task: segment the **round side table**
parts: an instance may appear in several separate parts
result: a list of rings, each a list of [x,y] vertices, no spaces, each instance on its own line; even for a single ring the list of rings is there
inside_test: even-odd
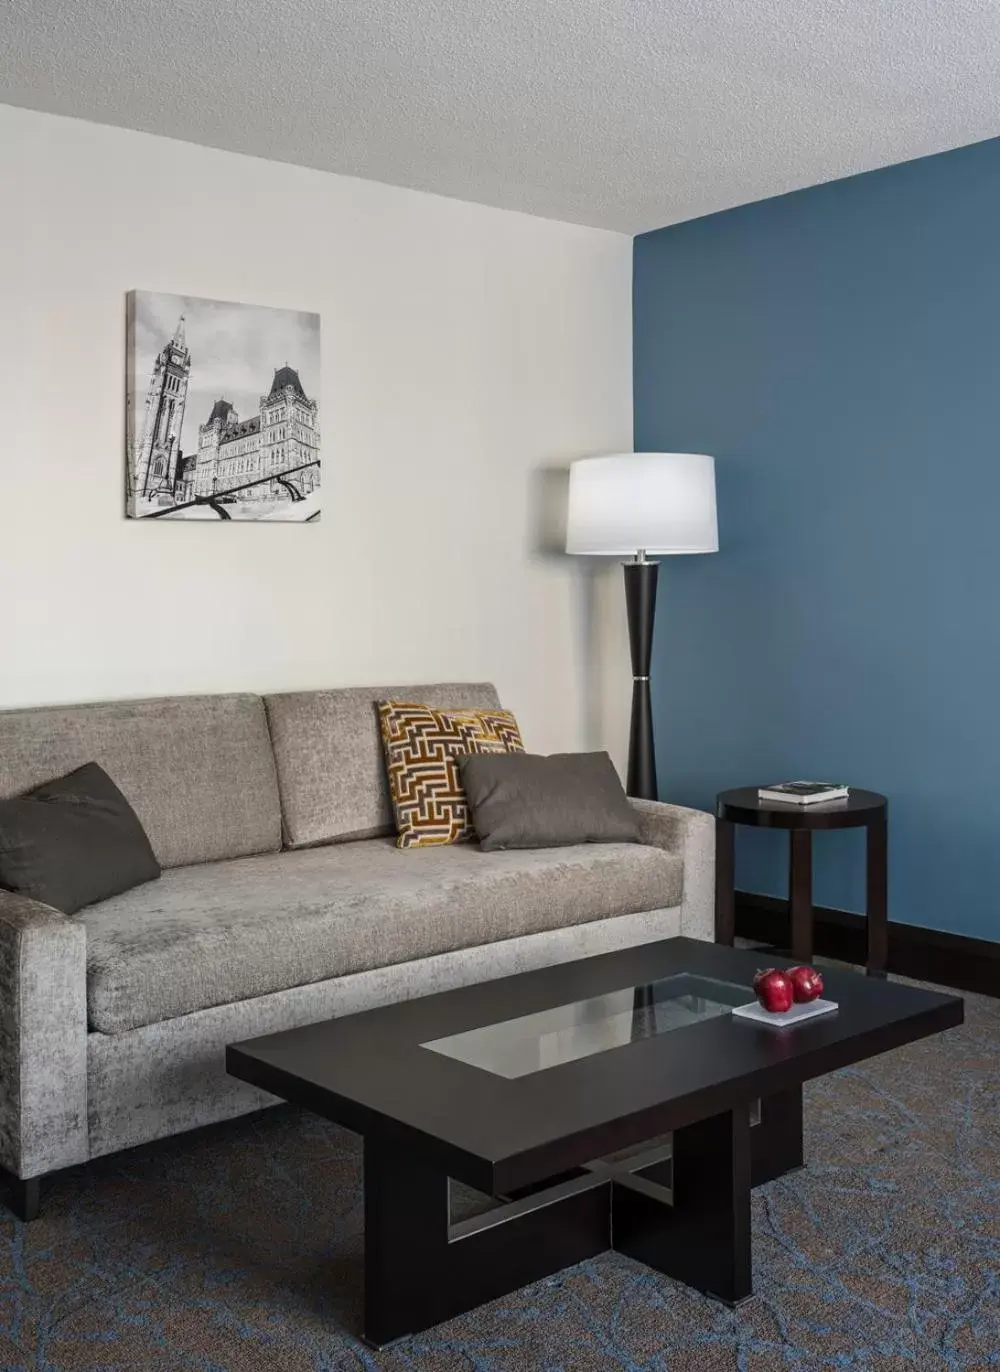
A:
[[[888,803],[884,795],[852,788],[848,799],[805,806],[759,800],[757,788],[749,787],[720,792],[716,807],[716,942],[732,946],[735,934],[734,841],[736,824],[788,830],[790,839],[789,894],[793,958],[807,964],[813,957],[812,858],[812,836],[815,831],[865,827],[867,839],[867,974],[879,977],[886,976],[888,945],[887,912],[887,825]]]

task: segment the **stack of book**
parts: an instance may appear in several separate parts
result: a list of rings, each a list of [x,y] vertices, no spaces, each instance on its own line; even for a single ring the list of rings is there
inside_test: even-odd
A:
[[[782,802],[799,805],[805,805],[846,799],[849,795],[849,788],[845,785],[837,783],[802,781],[788,781],[759,788],[758,794],[761,801],[774,802]]]

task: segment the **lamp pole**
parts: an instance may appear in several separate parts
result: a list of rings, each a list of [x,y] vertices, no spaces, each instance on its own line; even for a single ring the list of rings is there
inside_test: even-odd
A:
[[[650,686],[651,655],[653,636],[658,569],[658,563],[647,560],[645,549],[639,549],[634,559],[623,563],[627,616],[633,683],[626,791],[630,796],[654,801],[658,799]]]

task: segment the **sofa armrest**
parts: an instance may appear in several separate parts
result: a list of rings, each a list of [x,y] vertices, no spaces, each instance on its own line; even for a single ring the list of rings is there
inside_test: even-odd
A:
[[[683,860],[683,890],[680,931],[682,935],[713,942],[715,929],[714,894],[715,819],[710,813],[675,805],[632,798],[631,803],[639,813],[640,842],[679,854]]]
[[[24,1180],[88,1158],[87,1072],[86,928],[48,906],[0,889],[0,1164]]]

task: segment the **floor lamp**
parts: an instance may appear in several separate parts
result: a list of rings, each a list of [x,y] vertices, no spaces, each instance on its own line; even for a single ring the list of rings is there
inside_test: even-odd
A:
[[[624,564],[626,603],[633,677],[632,708],[626,792],[633,797],[658,799],[650,692],[650,671],[658,564],[648,556],[714,552],[718,550],[714,458],[700,453],[630,453],[580,459],[570,465],[566,550],[573,555],[628,557]]]

